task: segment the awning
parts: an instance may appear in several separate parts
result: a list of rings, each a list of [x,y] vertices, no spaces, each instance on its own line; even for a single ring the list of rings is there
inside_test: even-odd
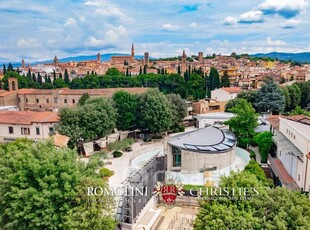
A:
[[[274,158],[269,155],[268,159],[273,172],[274,172],[275,176],[277,176],[281,182],[282,186],[285,187],[286,187],[292,190],[300,190],[299,186],[296,183],[293,179],[289,174],[282,163],[278,158]]]
[[[303,162],[303,153],[293,144],[292,144],[290,140],[286,138],[283,134],[279,133],[276,134],[276,135],[272,137],[273,141],[274,141],[278,148],[283,154],[287,154],[296,156],[299,160]]]

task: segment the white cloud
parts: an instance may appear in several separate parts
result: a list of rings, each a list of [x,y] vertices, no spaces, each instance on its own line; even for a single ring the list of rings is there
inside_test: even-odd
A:
[[[284,46],[287,44],[283,41],[279,40],[273,40],[269,37],[267,37],[265,42],[262,43],[262,45],[271,46]]]
[[[121,8],[120,8],[116,5],[108,1],[103,0],[100,0],[96,1],[88,1],[84,3],[85,5],[94,7],[96,9],[95,12],[95,13],[100,15],[104,17],[115,17],[123,21],[130,22],[128,21],[133,21],[133,19],[126,15]]]
[[[102,39],[98,39],[93,36],[90,36],[87,42],[87,45],[94,47],[106,45],[116,44],[118,42],[122,39],[123,40],[128,38],[128,36],[126,28],[121,25],[117,27],[111,27],[105,34],[104,38]]]
[[[307,0],[265,0],[263,3],[258,6],[258,9],[262,10],[265,14],[279,14],[284,17],[287,18],[293,17],[306,10],[308,4]]]
[[[20,48],[29,48],[38,47],[42,44],[41,43],[34,39],[21,39],[17,41],[17,46]]]
[[[193,22],[189,24],[189,27],[195,29],[199,28],[198,27],[198,24],[195,22]]]
[[[74,18],[71,17],[67,19],[64,25],[65,27],[74,26],[78,23],[77,22]]]
[[[161,27],[163,27],[163,29],[170,31],[177,31],[180,27],[180,26],[168,24],[165,24]]]
[[[263,20],[262,15],[264,14],[260,11],[248,11],[248,12],[241,14],[239,18],[239,22],[242,23],[253,23],[262,22]]]
[[[301,21],[300,20],[290,19],[288,20],[286,20],[283,25],[283,28],[287,29],[291,28],[295,28],[298,24],[299,25]]]
[[[238,19],[234,17],[229,16],[227,17],[223,20],[223,24],[226,25],[234,25],[238,23]]]

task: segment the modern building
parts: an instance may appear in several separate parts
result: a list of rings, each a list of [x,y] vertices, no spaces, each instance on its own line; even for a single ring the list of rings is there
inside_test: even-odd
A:
[[[268,119],[272,127],[273,139],[275,146],[272,153],[268,158],[275,184],[281,186],[296,190],[310,191],[310,118],[302,115],[298,115],[294,116],[283,117],[277,116],[273,116]]]
[[[58,116],[56,112],[44,112],[22,111],[0,111],[0,142],[4,143],[5,142],[9,142],[14,141],[18,138],[28,138],[36,141],[39,140],[47,139],[54,130],[54,126],[58,123]]]
[[[237,141],[234,135],[229,130],[216,128],[217,127],[209,127],[200,129],[176,135],[165,141],[165,153],[167,157],[167,172],[180,180],[183,184],[202,185],[213,185],[217,183],[220,176],[229,174],[233,170],[238,169],[242,170],[249,160],[248,153],[244,156],[240,157],[240,149],[236,148]]]
[[[200,128],[204,128],[209,126],[218,125],[223,125],[224,122],[235,116],[233,113],[221,112],[212,112],[214,113],[201,114],[197,114],[193,116],[193,117],[195,121],[196,122],[195,127]]]
[[[236,98],[239,93],[243,91],[242,90],[240,87],[224,87],[222,88],[216,89],[212,91],[211,92],[211,99],[213,99],[217,101],[223,102],[224,101],[228,101]]]

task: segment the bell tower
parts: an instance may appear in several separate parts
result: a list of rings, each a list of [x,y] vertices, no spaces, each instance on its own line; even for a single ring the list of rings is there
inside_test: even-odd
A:
[[[134,48],[134,44],[132,44],[131,52],[131,56],[134,60],[135,53]]]
[[[18,79],[13,77],[9,77],[11,78],[8,78],[8,81],[9,91],[17,91],[18,89]]]
[[[187,69],[186,60],[187,57],[185,53],[185,50],[183,50],[182,58],[181,67],[181,72],[184,73],[185,73]]]

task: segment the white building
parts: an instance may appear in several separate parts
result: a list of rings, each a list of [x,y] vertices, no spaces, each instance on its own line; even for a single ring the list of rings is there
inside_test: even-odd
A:
[[[211,90],[211,99],[213,99],[217,101],[228,101],[232,99],[235,99],[240,92],[242,92],[242,89],[238,87],[224,87],[222,88],[213,90],[212,92]]]
[[[301,190],[309,192],[310,190],[310,118],[300,115],[295,116],[283,117],[278,117],[278,120],[274,118],[269,119],[272,125],[273,136],[273,140],[276,146],[273,155],[269,157],[269,163],[271,167],[276,184],[281,186],[288,187],[292,189]]]
[[[28,138],[34,140],[38,140],[47,139],[50,135],[50,133],[54,131],[54,127],[58,120],[58,116],[56,112],[44,112],[22,111],[0,111],[0,142],[9,142],[13,141],[18,138]]]
[[[235,116],[233,113],[221,112],[214,112],[216,113],[198,114],[193,116],[196,122],[196,127],[199,128],[203,128],[214,125],[223,125],[224,122]]]

